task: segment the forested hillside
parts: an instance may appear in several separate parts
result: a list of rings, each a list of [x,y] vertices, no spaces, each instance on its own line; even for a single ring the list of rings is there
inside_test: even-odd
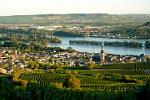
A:
[[[123,36],[129,36],[131,38],[145,38],[149,39],[150,37],[150,22],[146,22],[148,23],[145,23],[142,25],[135,27],[128,28],[116,30],[112,32],[116,34],[121,34]]]

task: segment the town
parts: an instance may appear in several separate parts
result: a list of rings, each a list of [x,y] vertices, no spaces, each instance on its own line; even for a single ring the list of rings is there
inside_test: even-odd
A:
[[[89,26],[88,24],[88,26],[76,25],[72,26],[74,25],[69,26],[63,25],[65,26],[57,25],[41,26],[34,25],[30,24],[0,24],[0,28],[11,29],[39,29],[48,30],[53,32],[57,31],[55,32],[59,31],[63,32],[76,33],[81,34],[77,36],[92,37],[103,37],[107,38],[105,37],[112,38],[127,38],[129,37],[124,37],[119,34],[117,34],[117,35],[111,32],[112,30],[112,26],[108,25],[93,26]]]
[[[150,0],[1,0],[0,7],[0,100],[150,100],[150,5]]]
[[[73,50],[71,49],[73,48],[67,48],[71,50],[62,51],[58,51],[52,50],[48,52],[43,51],[41,52],[32,52],[26,53],[28,52],[23,52],[15,50],[8,48],[1,48],[0,53],[0,64],[2,68],[0,68],[0,73],[6,73],[10,74],[13,72],[13,68],[23,68],[27,70],[36,69],[56,69],[60,69],[64,67],[75,67],[88,68],[90,63],[95,64],[106,65],[110,65],[116,63],[131,63],[146,62],[150,61],[150,55],[146,55],[142,54],[138,56],[132,55],[125,55],[107,54],[103,49],[103,47],[102,47],[99,53],[93,53],[81,52]]]

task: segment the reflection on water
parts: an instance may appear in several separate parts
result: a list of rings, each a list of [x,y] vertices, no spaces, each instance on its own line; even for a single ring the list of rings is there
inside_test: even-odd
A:
[[[65,49],[69,47],[71,47],[76,50],[83,52],[87,51],[86,52],[94,53],[94,51],[96,52],[100,52],[101,48],[101,46],[97,46],[83,45],[69,45],[69,40],[85,40],[102,41],[100,42],[107,41],[121,41],[119,42],[128,41],[135,41],[143,43],[146,43],[144,42],[148,40],[138,39],[115,39],[99,38],[91,38],[93,37],[80,38],[64,37],[61,38],[62,42],[61,44],[52,44],[53,47],[60,47]],[[135,55],[146,54],[150,54],[150,49],[140,48],[133,48],[117,47],[105,46],[104,49],[107,53],[117,54],[126,55]],[[52,45],[50,44],[49,44],[50,46]]]

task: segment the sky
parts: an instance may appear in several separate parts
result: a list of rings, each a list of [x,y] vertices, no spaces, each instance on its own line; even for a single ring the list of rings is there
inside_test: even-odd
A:
[[[150,14],[150,0],[0,0],[0,16],[20,15],[24,15],[41,14],[60,14],[77,13],[100,13],[119,14]]]

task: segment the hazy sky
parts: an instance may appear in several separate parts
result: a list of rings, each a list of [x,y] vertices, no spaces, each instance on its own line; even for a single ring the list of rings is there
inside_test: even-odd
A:
[[[136,13],[143,13],[150,14],[150,0],[0,0],[0,16],[13,15],[32,14],[39,14],[64,13],[111,13],[115,14]]]

